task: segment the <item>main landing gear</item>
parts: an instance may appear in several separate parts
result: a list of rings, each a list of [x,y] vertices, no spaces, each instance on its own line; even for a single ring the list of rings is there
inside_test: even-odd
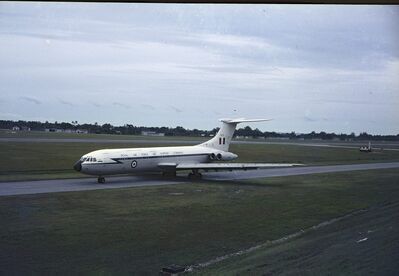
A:
[[[99,176],[98,179],[98,183],[102,184],[105,183],[105,178],[101,176]]]
[[[188,174],[188,178],[191,180],[198,180],[202,179],[202,174],[197,171],[199,170],[191,170],[193,171]]]

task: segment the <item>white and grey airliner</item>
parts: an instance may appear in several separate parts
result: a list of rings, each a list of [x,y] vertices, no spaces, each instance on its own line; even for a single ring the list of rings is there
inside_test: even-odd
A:
[[[120,174],[135,174],[149,172],[160,172],[164,175],[170,175],[175,176],[177,170],[187,170],[191,171],[188,176],[190,179],[201,178],[200,170],[243,170],[278,167],[288,167],[302,164],[254,163],[224,163],[219,161],[230,161],[236,159],[237,155],[228,151],[235,129],[238,123],[267,121],[267,119],[239,119],[221,119],[222,126],[216,135],[210,140],[198,145],[190,146],[166,147],[136,148],[108,149],[97,150],[84,155],[73,165],[74,169],[88,175],[98,176],[98,182],[102,183],[106,182],[104,176]]]

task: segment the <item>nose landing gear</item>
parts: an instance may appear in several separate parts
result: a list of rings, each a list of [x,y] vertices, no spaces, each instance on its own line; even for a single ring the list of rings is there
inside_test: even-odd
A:
[[[105,183],[105,178],[100,176],[98,178],[98,183],[102,184]]]

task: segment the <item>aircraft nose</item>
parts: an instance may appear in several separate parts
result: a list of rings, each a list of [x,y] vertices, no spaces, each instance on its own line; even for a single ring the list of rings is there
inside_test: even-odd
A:
[[[81,171],[82,167],[82,162],[83,161],[79,160],[74,164],[74,167],[73,165],[74,170],[79,171],[77,172]]]

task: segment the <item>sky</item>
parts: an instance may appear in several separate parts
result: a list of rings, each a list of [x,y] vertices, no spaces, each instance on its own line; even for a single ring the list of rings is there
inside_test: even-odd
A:
[[[254,5],[99,3],[82,3],[0,2],[0,119],[92,123],[131,124],[139,126],[162,126],[207,129],[218,127],[220,118],[273,118],[270,122],[249,125],[264,131],[307,133],[313,131],[344,133],[399,134],[399,6],[327,5]]]

